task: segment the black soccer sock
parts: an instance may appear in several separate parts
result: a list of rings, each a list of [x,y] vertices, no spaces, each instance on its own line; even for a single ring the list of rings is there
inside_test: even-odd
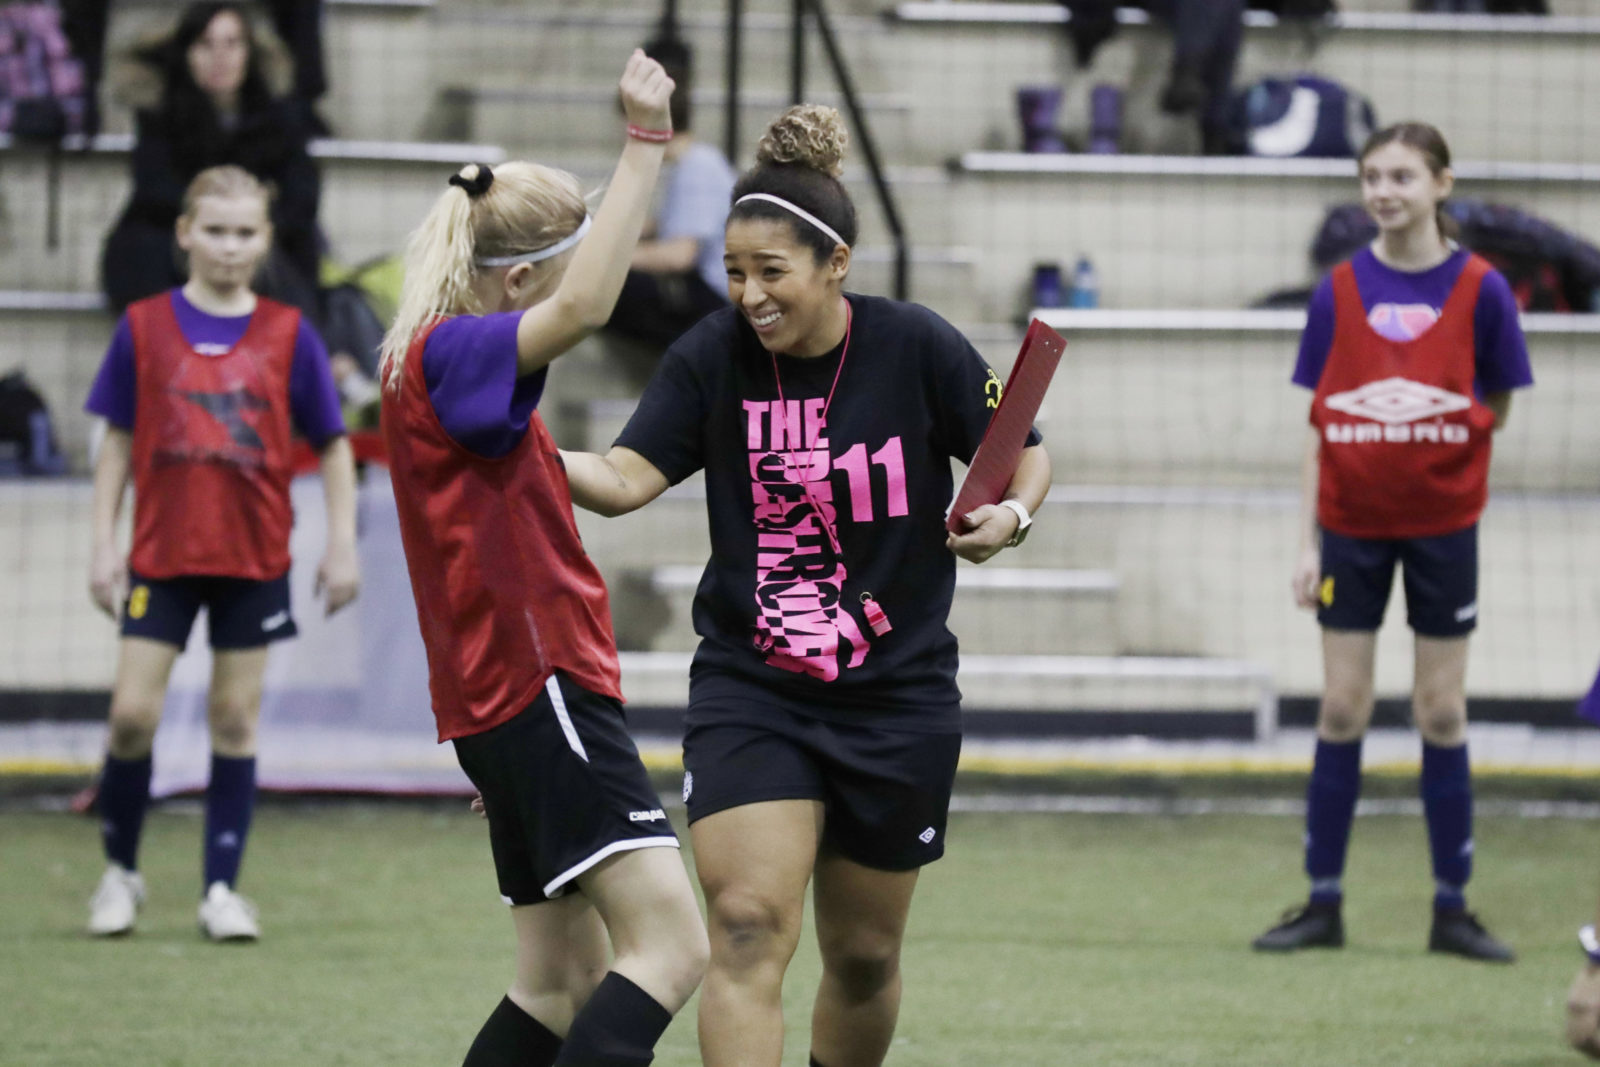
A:
[[[508,997],[504,997],[481,1028],[463,1062],[463,1067],[551,1067],[562,1047],[561,1039],[536,1019],[524,1011]]]
[[[149,790],[152,771],[152,760],[149,754],[139,759],[122,760],[107,753],[97,801],[99,810],[104,848],[107,859],[130,871],[137,870],[137,856],[142,827],[149,802]]]
[[[559,1055],[554,1062],[559,1067],[642,1067],[651,1063],[655,1045],[672,1019],[672,1013],[626,977],[614,971],[608,973],[576,1017]]]
[[[254,756],[233,758],[213,753],[209,781],[206,794],[202,894],[215,882],[222,881],[231,888],[235,886],[252,818],[256,794],[257,762]]]

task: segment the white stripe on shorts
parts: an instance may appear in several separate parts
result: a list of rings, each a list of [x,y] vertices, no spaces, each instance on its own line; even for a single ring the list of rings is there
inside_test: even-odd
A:
[[[606,858],[616,853],[650,847],[680,847],[678,839],[674,836],[653,837],[625,839],[611,843],[558,876],[542,889],[546,897],[554,898],[563,894],[567,884]]]
[[[546,685],[556,716],[571,749],[586,762],[589,761],[586,751],[571,719],[556,677],[553,673],[547,680]]]

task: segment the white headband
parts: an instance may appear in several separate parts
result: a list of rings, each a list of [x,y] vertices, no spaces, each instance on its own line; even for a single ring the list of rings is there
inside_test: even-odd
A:
[[[542,249],[527,253],[496,257],[481,258],[475,261],[479,267],[495,267],[536,262],[556,256],[577,244],[590,229],[591,217],[587,215],[579,227],[570,235],[557,242]]]
[[[769,202],[779,206],[808,222],[834,241],[838,245],[848,245],[837,232],[817,217],[791,202],[767,193],[750,193],[738,199],[734,206],[753,200],[760,200]]]

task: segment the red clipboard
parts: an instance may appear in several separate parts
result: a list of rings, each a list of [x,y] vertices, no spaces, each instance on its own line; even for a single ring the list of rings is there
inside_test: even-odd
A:
[[[962,532],[962,517],[981,505],[998,503],[1015,474],[1027,436],[1067,344],[1063,337],[1038,319],[1033,319],[1003,390],[1001,400],[987,428],[947,518],[946,527],[951,532]]]

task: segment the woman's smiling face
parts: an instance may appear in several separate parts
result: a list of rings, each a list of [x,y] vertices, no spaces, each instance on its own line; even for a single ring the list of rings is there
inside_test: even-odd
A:
[[[726,228],[724,261],[727,273],[729,298],[754,329],[763,347],[770,351],[804,357],[824,354],[838,343],[832,327],[849,258],[849,250],[839,245],[831,258],[819,264],[812,249],[796,239],[794,226],[785,220],[762,218],[731,219]]]

